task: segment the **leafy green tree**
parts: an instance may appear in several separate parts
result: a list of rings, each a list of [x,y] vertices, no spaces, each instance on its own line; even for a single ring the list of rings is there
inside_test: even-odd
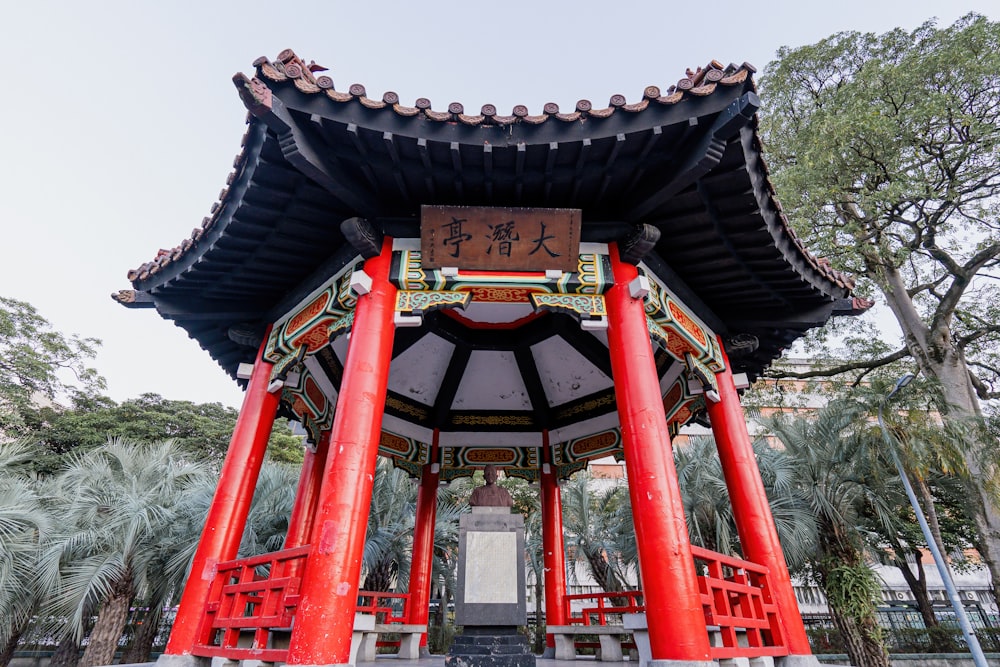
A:
[[[39,565],[55,591],[43,609],[53,615],[69,617],[69,627],[79,641],[94,610],[98,614],[81,662],[84,667],[111,664],[127,621],[130,603],[147,597],[161,573],[163,542],[185,507],[185,495],[209,484],[209,471],[205,465],[190,460],[176,444],[169,441],[144,446],[118,439],[103,446],[72,457],[57,481],[58,496],[53,499],[53,509],[63,525],[55,536],[44,544]]]
[[[236,410],[217,403],[198,404],[188,401],[166,399],[156,394],[148,393],[118,404],[104,396],[84,397],[76,401],[72,409],[62,409],[49,406],[28,411],[30,428],[43,450],[36,459],[39,472],[50,474],[58,470],[65,455],[77,449],[87,450],[101,446],[110,438],[123,438],[138,442],[157,442],[170,439],[195,456],[221,464],[225,456],[238,415]],[[303,453],[301,438],[293,435],[285,419],[276,422],[268,443],[268,459],[301,464]]]
[[[0,434],[21,434],[25,433],[24,412],[40,401],[64,400],[79,393],[86,394],[97,392],[104,387],[104,379],[86,363],[93,358],[100,343],[97,339],[68,336],[53,330],[50,323],[29,303],[0,296]]]
[[[834,267],[859,277],[859,293],[878,296],[888,308],[902,332],[903,346],[895,350],[870,333],[847,341],[853,348],[852,360],[795,376],[801,377],[844,372],[859,374],[908,358],[940,385],[942,400],[938,409],[946,421],[980,417],[980,400],[1000,397],[1000,294],[992,273],[1000,260],[1000,38],[1000,24],[971,13],[945,29],[928,22],[911,33],[899,29],[880,35],[842,32],[808,47],[782,49],[760,82],[763,105],[761,127],[773,183],[790,219],[808,247],[828,258]],[[979,551],[991,570],[995,597],[1000,598],[1000,514],[982,483],[973,487]],[[971,477],[978,481],[982,472],[977,451],[966,457]],[[982,440],[981,449],[996,447],[996,439]]]

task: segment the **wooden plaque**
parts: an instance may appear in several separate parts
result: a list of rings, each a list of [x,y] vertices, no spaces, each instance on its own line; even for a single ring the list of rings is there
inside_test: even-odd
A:
[[[426,269],[452,267],[468,270],[517,271],[542,271],[554,269],[570,272],[577,270],[580,240],[581,209],[421,206],[421,264]]]

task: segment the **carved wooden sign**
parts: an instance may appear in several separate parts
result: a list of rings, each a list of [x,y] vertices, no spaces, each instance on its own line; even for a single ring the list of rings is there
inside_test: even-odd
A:
[[[570,272],[577,269],[580,241],[581,211],[576,209],[439,206],[423,206],[421,212],[421,264],[426,269],[449,267],[468,270],[539,271],[554,269]]]

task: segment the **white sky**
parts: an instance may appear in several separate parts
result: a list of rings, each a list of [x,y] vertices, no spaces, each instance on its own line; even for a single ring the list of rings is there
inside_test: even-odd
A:
[[[237,71],[253,74],[252,60],[288,49],[328,67],[338,91],[360,82],[374,99],[393,89],[405,105],[427,96],[438,111],[459,100],[471,114],[488,102],[506,114],[518,103],[538,114],[546,101],[571,110],[578,99],[589,99],[600,109],[618,92],[634,103],[648,84],[667,88],[691,68],[716,60],[752,64],[762,71],[780,46],[805,46],[840,30],[883,32],[898,26],[909,30],[935,16],[943,26],[972,10],[1000,20],[998,0],[871,0],[678,3],[667,0],[442,2],[341,1],[293,2],[160,0],[156,1],[0,1],[0,39],[5,71],[0,99],[0,295],[30,301],[58,330],[104,340],[95,365],[108,381],[108,395],[119,401],[152,391],[168,398],[239,405],[243,395],[235,383],[185,333],[150,310],[130,311],[110,300],[111,292],[130,287],[125,273],[153,257],[158,249],[176,246],[208,214],[229,173],[244,130],[245,111],[230,80]]]

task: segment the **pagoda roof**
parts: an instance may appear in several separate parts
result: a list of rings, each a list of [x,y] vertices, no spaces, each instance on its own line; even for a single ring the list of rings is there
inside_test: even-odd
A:
[[[568,113],[549,103],[536,115],[520,104],[505,116],[490,104],[471,114],[458,102],[438,111],[423,97],[408,107],[391,91],[372,99],[360,83],[338,91],[331,78],[286,49],[275,61],[258,58],[254,77],[238,74],[232,79],[249,111],[247,131],[233,170],[212,211],[186,240],[127,273],[133,287],[112,296],[129,307],[153,307],[187,331],[235,378],[239,363],[252,360],[265,328],[358,255],[341,231],[341,222],[359,216],[392,237],[419,237],[420,205],[516,206],[582,209],[582,240],[612,242],[647,224],[661,232],[655,247],[643,260],[700,319],[725,338],[758,341],[729,351],[735,369],[754,377],[809,328],[824,324],[831,315],[856,313],[866,305],[851,297],[852,280],[808,252],[796,237],[773,193],[758,134],[753,66],[713,63],[688,73],[665,90],[650,85],[634,103],[617,94],[601,109],[583,99]]]

